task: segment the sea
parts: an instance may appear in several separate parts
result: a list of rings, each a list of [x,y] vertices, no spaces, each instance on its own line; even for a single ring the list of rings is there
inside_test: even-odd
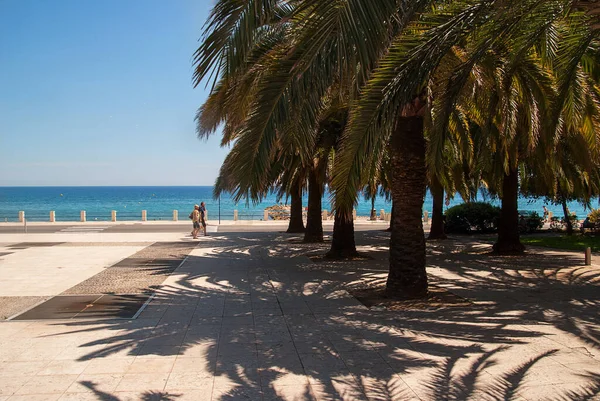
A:
[[[48,221],[50,212],[54,210],[57,222],[80,221],[80,211],[85,210],[87,221],[111,221],[111,211],[117,211],[117,221],[141,221],[142,210],[147,210],[147,220],[172,220],[173,210],[177,210],[180,220],[186,220],[194,205],[204,201],[208,211],[210,220],[233,220],[234,210],[238,210],[238,218],[242,220],[263,220],[264,208],[278,204],[289,204],[289,199],[278,200],[275,194],[267,196],[259,203],[235,202],[229,195],[222,195],[220,199],[213,199],[213,186],[101,186],[89,187],[79,186],[75,187],[0,187],[0,222],[18,222],[19,211],[24,211],[27,221]],[[539,199],[520,198],[519,203],[520,210],[536,211],[541,215],[545,204],[556,216],[562,216],[562,206],[549,204]],[[357,216],[369,216],[372,202],[361,197],[356,207]],[[391,202],[379,196],[374,203],[378,215],[383,208],[388,214],[391,210]],[[583,219],[588,212],[580,203],[572,202],[568,204],[570,210]],[[432,196],[427,192],[424,205],[424,211],[432,212]],[[323,209],[331,210],[330,193],[325,193],[323,199]],[[450,207],[463,202],[458,195],[445,206]],[[482,200],[499,205],[499,200],[482,198]],[[302,205],[307,206],[307,195],[305,193]],[[598,202],[594,201],[593,207],[598,207]]]

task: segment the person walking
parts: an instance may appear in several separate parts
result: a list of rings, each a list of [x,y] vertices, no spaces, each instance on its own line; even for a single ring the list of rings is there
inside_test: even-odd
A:
[[[204,235],[205,236],[207,235],[206,226],[206,209],[204,201],[203,203],[202,201],[199,208],[200,218],[200,225],[201,223],[203,229]]]
[[[197,239],[198,237],[198,233],[200,229],[200,214],[199,207],[198,205],[194,205],[194,209],[190,215],[193,223],[193,228],[192,235],[193,239]]]

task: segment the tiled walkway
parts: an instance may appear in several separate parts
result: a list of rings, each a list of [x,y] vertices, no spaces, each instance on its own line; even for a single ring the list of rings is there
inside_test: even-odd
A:
[[[367,309],[346,291],[360,283],[382,281],[386,272],[386,234],[373,232],[357,235],[361,247],[376,258],[370,261],[314,263],[305,256],[307,252],[318,252],[318,248],[290,241],[287,235],[272,233],[245,233],[208,237],[167,280],[137,321],[0,322],[0,400],[359,400],[556,400],[597,399],[600,389],[599,267],[582,267],[580,255],[547,251],[521,258],[492,257],[484,253],[485,247],[457,244],[429,246],[430,281],[474,302],[472,306],[393,312]]]

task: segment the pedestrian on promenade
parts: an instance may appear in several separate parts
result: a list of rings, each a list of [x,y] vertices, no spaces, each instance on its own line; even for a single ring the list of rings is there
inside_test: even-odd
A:
[[[543,221],[546,222],[548,220],[549,212],[547,208],[545,207],[547,206],[543,206]]]
[[[204,201],[203,203],[202,201],[199,208],[200,218],[200,222],[201,222],[205,237],[207,235],[206,226],[206,209]]]
[[[194,209],[190,215],[193,223],[193,228],[192,235],[193,239],[197,239],[198,237],[198,233],[200,229],[200,214],[199,207],[198,205],[194,205]]]

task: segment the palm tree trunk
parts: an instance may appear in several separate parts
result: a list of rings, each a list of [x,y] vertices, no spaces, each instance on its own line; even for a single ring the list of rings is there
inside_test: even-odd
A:
[[[308,243],[323,242],[322,207],[322,197],[324,182],[324,172],[321,165],[322,161],[309,170],[308,185],[308,202],[307,223],[303,242]]]
[[[443,211],[444,193],[444,189],[437,176],[434,176],[431,183],[430,188],[433,200],[432,220],[431,221],[430,232],[428,238],[429,240],[438,239],[447,239],[444,228]]]
[[[375,196],[373,196],[371,200],[371,204],[370,219],[371,221],[375,221],[377,219],[376,215],[375,206]]]
[[[395,213],[394,203],[392,199],[392,206],[390,214],[390,225],[386,231],[391,232],[394,224],[394,211]]]
[[[568,209],[566,200],[564,198],[561,203],[563,208],[564,218],[567,230],[567,235],[572,235],[573,233],[573,226]]]
[[[335,212],[335,218],[334,223],[332,243],[330,251],[326,254],[326,258],[333,259],[338,259],[351,258],[357,256],[354,234],[353,216],[351,210],[349,211],[338,207]]]
[[[386,294],[391,297],[418,298],[426,296],[428,287],[426,269],[426,249],[422,219],[422,212],[426,187],[425,142],[423,127],[423,118],[419,116],[400,117],[390,143],[392,170],[391,187],[393,199],[392,230],[390,244],[390,267],[386,287]]]
[[[498,239],[493,248],[494,252],[501,254],[516,254],[523,253],[525,248],[520,241],[519,233],[518,200],[518,169],[510,171],[509,175],[504,175],[502,190],[502,200],[500,218],[498,230]]]
[[[290,193],[291,199],[290,219],[287,231],[287,233],[303,233],[305,230],[302,213],[302,180],[297,179],[292,188]]]

